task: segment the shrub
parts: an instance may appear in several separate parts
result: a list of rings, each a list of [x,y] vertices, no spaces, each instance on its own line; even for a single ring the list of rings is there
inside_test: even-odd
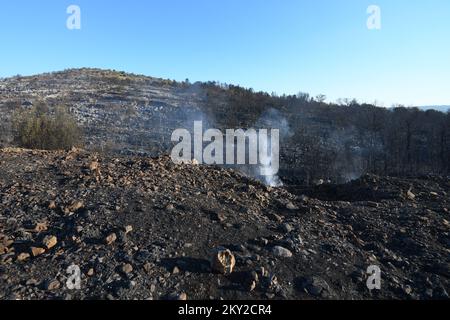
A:
[[[61,106],[55,108],[52,113],[45,103],[38,103],[30,109],[15,114],[13,121],[13,128],[14,142],[21,147],[33,149],[55,150],[64,149],[69,149],[75,146],[79,147],[82,143],[82,133],[74,117],[68,112],[67,108]]]

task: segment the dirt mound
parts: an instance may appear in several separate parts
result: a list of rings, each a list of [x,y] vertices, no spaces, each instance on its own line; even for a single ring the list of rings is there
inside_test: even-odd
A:
[[[242,299],[344,299],[377,298],[448,299],[449,279],[449,179],[435,178],[423,179],[365,178],[344,186],[322,187],[304,191],[269,188],[234,171],[190,164],[174,165],[169,158],[106,157],[80,150],[53,152],[6,149],[0,151],[0,299],[7,299]],[[211,258],[216,250],[229,250],[234,259],[227,258],[222,262],[235,265],[225,267],[232,273],[222,274],[211,271]],[[366,288],[367,268],[372,265],[378,265],[382,272],[382,289],[370,291]],[[79,287],[72,290],[70,284],[79,267],[81,273]],[[375,192],[375,196],[367,197],[368,192]]]

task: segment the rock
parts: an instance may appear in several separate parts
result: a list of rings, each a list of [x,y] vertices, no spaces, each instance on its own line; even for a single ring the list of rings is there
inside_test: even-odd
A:
[[[222,247],[219,247],[214,250],[212,255],[211,262],[211,267],[212,271],[222,274],[230,274],[232,273],[235,266],[236,262],[235,258],[231,251]]]
[[[299,208],[291,202],[289,201],[286,205],[286,209],[293,211],[295,210],[299,210]]]
[[[379,203],[371,201],[367,201],[366,205],[369,207],[376,208],[380,207],[379,206]]]
[[[412,290],[411,286],[407,285],[403,287],[405,294],[410,295],[411,295],[413,290]]]
[[[93,276],[95,272],[93,268],[91,268],[87,271],[86,275],[87,273],[87,276],[92,277]]]
[[[124,230],[125,234],[127,234],[133,231],[133,227],[130,225],[126,225],[128,226],[125,226]]]
[[[243,276],[242,283],[243,288],[248,291],[251,292],[255,289],[259,280],[258,274],[254,271],[250,272],[246,272]]]
[[[72,205],[68,207],[68,211],[74,213],[75,213],[81,209],[85,208],[84,207],[84,203],[81,201],[77,201],[72,204]]]
[[[89,170],[91,171],[95,171],[99,170],[99,162],[97,161],[92,161],[89,165]]]
[[[9,240],[9,238],[4,235],[1,235],[0,233],[0,255],[8,253],[10,251],[9,248],[14,242],[13,240]]]
[[[301,280],[300,287],[302,289],[313,296],[325,298],[329,298],[332,293],[330,288],[328,284],[325,280],[321,278],[316,276],[311,276],[313,277],[304,278]]]
[[[112,233],[106,237],[105,242],[108,245],[110,245],[114,243],[117,239],[117,235],[114,233]]]
[[[52,200],[52,201],[49,202],[48,208],[51,210],[55,210],[57,207],[56,202]]]
[[[275,296],[275,294],[271,293],[265,293],[265,295],[269,300],[274,298]]]
[[[38,280],[34,278],[31,278],[27,280],[25,284],[27,285],[25,286],[36,286],[40,283],[39,282]]]
[[[299,200],[305,203],[307,203],[309,201],[309,197],[305,195],[300,195],[298,198]]]
[[[133,268],[131,264],[124,264],[121,269],[123,273],[128,274],[132,272],[133,270]]]
[[[211,215],[211,219],[215,221],[222,222],[226,220],[226,218],[224,214],[225,213],[219,212],[212,212]]]
[[[17,260],[20,261],[24,261],[30,258],[30,254],[28,253],[21,253],[17,256]]]
[[[166,211],[170,212],[174,211],[175,207],[171,204],[168,204],[165,209],[166,209]]]
[[[50,280],[45,282],[45,290],[52,291],[59,289],[61,285],[59,281],[55,279],[54,280]]]
[[[0,256],[0,264],[4,263],[5,264],[11,263],[13,260],[13,258],[15,254],[12,252],[8,253],[7,253]]]
[[[178,274],[180,271],[178,267],[176,266],[175,266],[172,271],[172,274]]]
[[[183,292],[181,293],[172,293],[168,296],[168,300],[172,300],[185,301],[187,300],[187,294]]]
[[[407,198],[411,200],[415,200],[416,196],[414,193],[412,193],[411,189],[407,191]]]
[[[153,265],[147,262],[147,263],[144,264],[143,268],[147,274],[150,274],[153,269]]]
[[[283,219],[281,216],[274,213],[271,213],[267,215],[270,220],[280,223],[284,220]]]
[[[280,257],[289,258],[293,256],[292,252],[289,250],[283,247],[279,246],[275,246],[272,250],[272,253],[276,256]]]
[[[43,222],[44,223],[37,223],[34,228],[34,231],[38,233],[42,232],[47,231],[48,228],[47,223]]]
[[[45,254],[45,250],[44,248],[36,247],[31,247],[31,250],[33,257],[36,257],[43,254],[44,252]]]
[[[126,232],[124,231],[119,231],[117,235],[117,237],[116,241],[122,244],[127,243],[128,241],[128,237]]]
[[[289,233],[295,229],[290,225],[291,224],[286,223],[281,226],[281,230],[286,233]]]
[[[42,242],[47,249],[50,249],[54,247],[57,243],[57,237],[55,236],[46,236],[43,240],[43,242]]]
[[[278,279],[276,275],[272,274],[269,274],[265,277],[263,277],[262,282],[263,287],[266,291],[271,292],[279,292],[281,289],[281,287],[278,281]]]

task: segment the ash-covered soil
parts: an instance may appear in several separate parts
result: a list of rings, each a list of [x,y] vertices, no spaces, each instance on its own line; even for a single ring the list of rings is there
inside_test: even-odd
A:
[[[448,178],[431,177],[412,179],[387,178],[367,176],[343,186],[321,186],[309,189],[293,188],[269,188],[234,171],[191,164],[174,165],[169,158],[117,158],[97,155],[80,150],[53,152],[4,149],[0,151],[0,299],[393,299],[449,299],[449,208],[450,183]],[[232,273],[225,275],[212,271],[210,261],[213,250],[218,247],[228,248],[237,262]],[[382,290],[368,290],[366,269],[373,264],[381,268]],[[81,289],[70,290],[66,285],[70,275],[66,269],[75,264],[81,269]]]

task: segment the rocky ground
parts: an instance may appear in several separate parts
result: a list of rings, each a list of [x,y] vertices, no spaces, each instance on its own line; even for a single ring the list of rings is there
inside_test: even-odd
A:
[[[109,157],[78,150],[54,152],[2,149],[0,153],[0,299],[434,299],[448,299],[450,269],[449,264],[449,204],[450,182],[448,178],[428,177],[409,179],[386,178],[365,176],[344,186],[325,185],[313,188],[270,188],[230,170],[191,164],[175,165],[167,158]],[[369,291],[366,286],[366,270],[371,265],[379,266],[382,273],[382,289]],[[71,275],[66,271],[73,265],[79,266],[81,273],[81,289],[70,290],[66,284]]]

